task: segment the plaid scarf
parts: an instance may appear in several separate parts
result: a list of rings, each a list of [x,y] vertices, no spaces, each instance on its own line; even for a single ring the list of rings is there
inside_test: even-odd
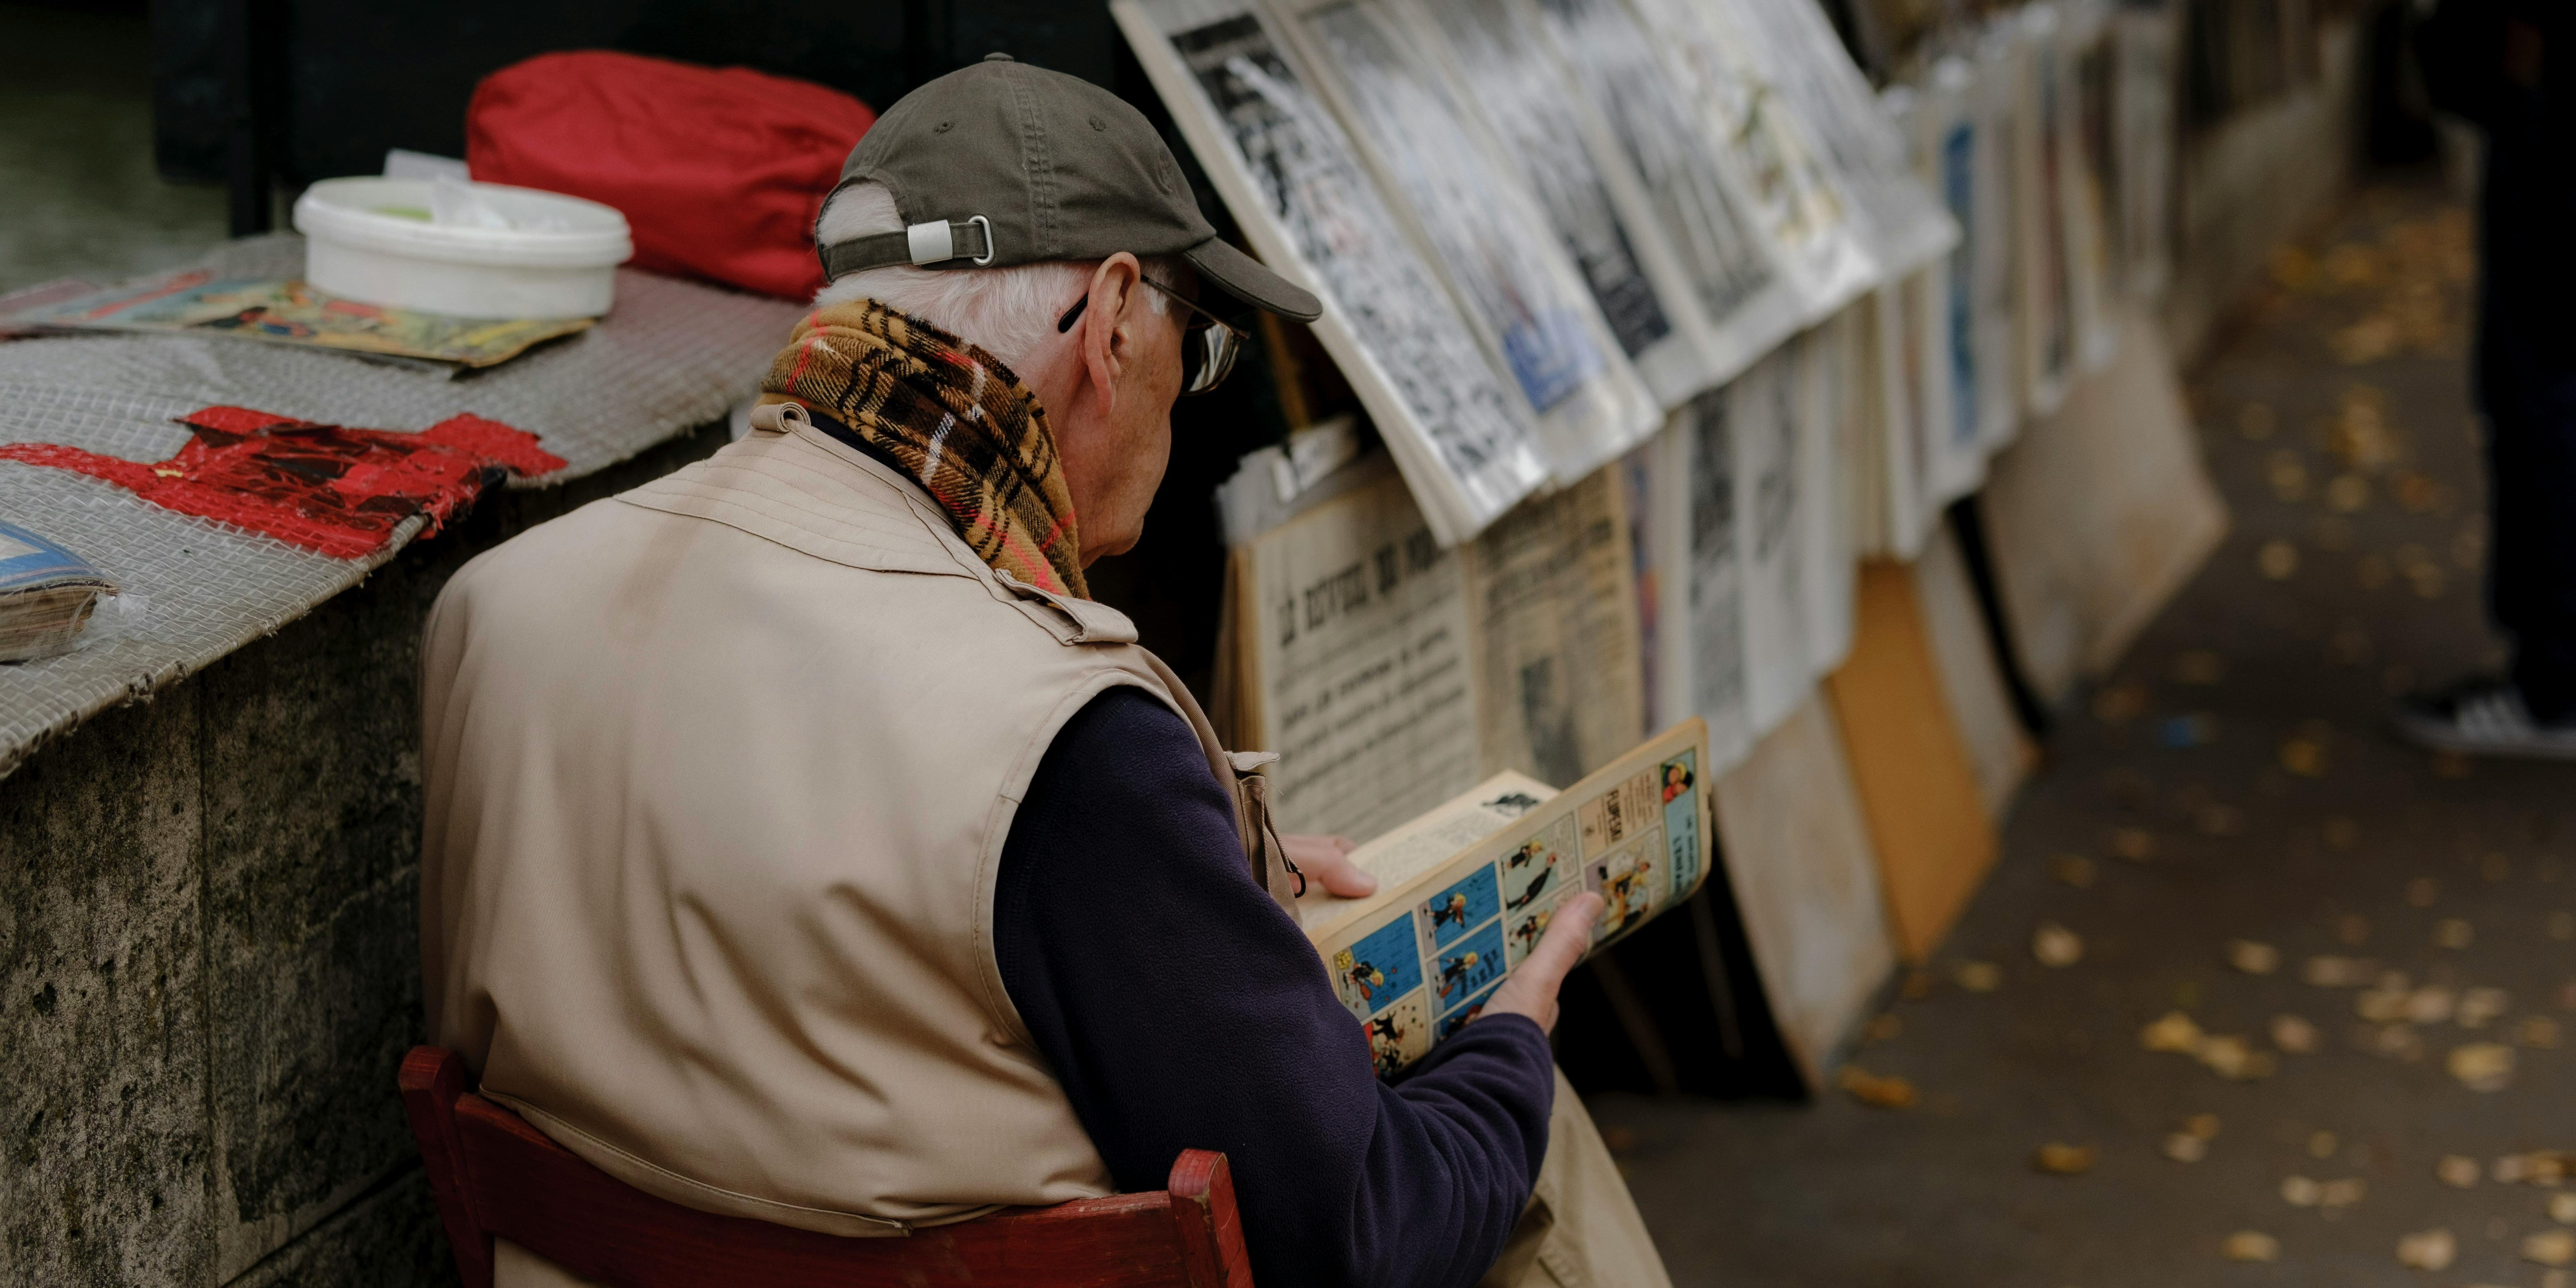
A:
[[[992,354],[872,299],[820,307],[799,323],[764,378],[762,403],[801,402],[809,411],[835,419],[921,484],[946,513],[958,534],[989,565],[1043,589],[1087,598],[1076,518],[1043,405],[1009,368]]]

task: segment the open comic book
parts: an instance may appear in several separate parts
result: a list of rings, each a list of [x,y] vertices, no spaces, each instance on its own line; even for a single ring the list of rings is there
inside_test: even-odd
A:
[[[1539,942],[1560,902],[1585,889],[1600,894],[1605,905],[1591,936],[1595,952],[1692,895],[1710,867],[1711,822],[1704,725],[1695,718],[1652,738],[1560,793],[1515,772],[1497,776],[1353,852],[1352,861],[1379,877],[1380,891],[1364,899],[1315,898],[1300,908],[1304,928],[1324,959],[1339,997],[1367,1032],[1381,1077],[1410,1066],[1477,1017],[1497,986]]]

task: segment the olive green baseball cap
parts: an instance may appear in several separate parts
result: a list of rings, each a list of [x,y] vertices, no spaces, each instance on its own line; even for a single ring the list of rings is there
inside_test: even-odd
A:
[[[1019,63],[997,52],[978,63],[922,85],[889,107],[851,151],[834,192],[861,181],[888,188],[907,227],[817,247],[827,278],[902,263],[943,270],[1067,260],[1099,260],[1122,250],[1143,257],[1178,254],[1192,264],[1205,282],[1254,307],[1298,321],[1312,322],[1321,313],[1318,299],[1219,238],[1201,212],[1171,152],[1143,114],[1105,89],[1065,74]]]

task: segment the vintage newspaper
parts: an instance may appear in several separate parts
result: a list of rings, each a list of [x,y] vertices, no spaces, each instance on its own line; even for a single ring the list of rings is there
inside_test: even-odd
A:
[[[1549,783],[1569,783],[1633,745],[1644,732],[1637,620],[1624,501],[1616,469],[1603,469],[1575,486],[1526,503],[1487,531],[1468,552],[1468,598],[1476,661],[1481,765],[1487,772],[1517,768]]]
[[[1180,130],[1255,249],[1273,268],[1315,286],[1326,311],[1313,329],[1366,407],[1420,502],[1439,545],[1466,540],[1547,480],[1549,472],[1526,401],[1490,360],[1441,280],[1404,232],[1337,121],[1317,99],[1285,43],[1253,0],[1115,0],[1111,10]]]
[[[1605,905],[1590,934],[1595,952],[1693,895],[1711,867],[1710,787],[1704,729],[1693,719],[1661,733],[1560,793],[1511,774],[1497,777],[1353,854],[1353,860],[1381,877],[1381,893],[1362,900],[1321,899],[1300,914],[1345,1006],[1368,1035],[1381,1076],[1393,1076],[1476,1019],[1498,985],[1536,946],[1562,901],[1583,890],[1598,893]]]
[[[12,322],[31,326],[225,336],[443,365],[448,370],[489,367],[509,360],[536,344],[586,330],[596,319],[469,319],[359,303],[331,297],[298,280],[217,278],[205,270],[188,270],[62,300],[11,318]]]
[[[1526,0],[1395,0],[1390,9],[1416,33],[1423,49],[1444,68],[1458,97],[1490,134],[1497,157],[1535,199],[1590,291],[1614,339],[1659,401],[1671,404],[1717,380],[1687,285],[1638,193],[1623,193],[1617,170],[1600,162],[1612,149],[1550,49],[1547,34]]]
[[[1905,275],[1948,250],[1959,234],[1944,209],[1908,166],[1902,136],[1880,111],[1875,93],[1816,0],[1704,0],[1719,25],[1756,51],[1756,59],[1788,105],[1807,126],[1842,189],[1852,197],[1883,277]]]
[[[1811,133],[1744,40],[1716,25],[1707,0],[1634,0],[1652,38],[1695,108],[1699,137],[1714,143],[1724,162],[1737,173],[1761,227],[1781,253],[1805,305],[1804,322],[1825,317],[1874,284],[1881,272],[1850,200],[1825,162]]]
[[[1659,587],[1654,635],[1656,720],[1693,715],[1705,721],[1710,741],[1710,773],[1723,773],[1749,751],[1755,738],[1748,705],[1743,534],[1738,510],[1744,505],[1730,387],[1706,392],[1674,414],[1661,438],[1645,491],[1653,500],[1647,524],[1654,575]]]
[[[1470,120],[1473,108],[1456,99],[1433,63],[1377,0],[1294,0],[1289,22],[1310,53],[1309,61],[1389,196],[1454,290],[1469,321],[1522,396],[1557,482],[1570,484],[1644,440],[1660,418],[1660,407],[1618,345],[1577,268],[1533,201]]]
[[[1927,359],[1946,398],[1923,432],[1923,486],[1928,504],[1938,508],[1982,485],[1989,446],[2007,440],[2019,407],[2011,379],[2017,361],[2012,349],[2009,263],[2010,205],[2003,197],[1997,140],[1981,107],[1982,89],[1967,61],[1949,57],[1931,67],[1918,94],[1915,119],[1916,163],[1943,198],[1963,232],[1960,241],[1934,271],[1939,275],[1924,300]]]
[[[1534,0],[1581,97],[1610,139],[1613,153],[1602,163],[1616,185],[1632,178],[1647,204],[1653,226],[1670,248],[1706,323],[1711,370],[1696,392],[1731,378],[1794,331],[1804,318],[1806,302],[1779,263],[1784,251],[1772,242],[1744,185],[1721,152],[1703,141],[1697,108],[1626,0]]]

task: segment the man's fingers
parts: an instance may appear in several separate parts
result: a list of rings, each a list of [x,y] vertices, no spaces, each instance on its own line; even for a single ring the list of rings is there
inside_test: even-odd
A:
[[[1347,856],[1355,847],[1354,843],[1341,836],[1296,834],[1280,837],[1289,858],[1307,877],[1310,883],[1333,895],[1347,898],[1367,896],[1376,892],[1379,884],[1374,876],[1352,863]]]
[[[1592,929],[1604,906],[1599,894],[1584,892],[1560,904],[1551,917],[1548,929],[1539,943],[1519,967],[1519,974],[1527,977],[1529,983],[1552,995],[1589,946]]]

